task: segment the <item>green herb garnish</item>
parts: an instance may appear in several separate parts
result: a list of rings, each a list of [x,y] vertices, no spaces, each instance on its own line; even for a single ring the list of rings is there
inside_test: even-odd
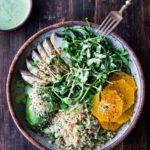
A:
[[[66,109],[68,107],[65,103],[61,103],[60,106],[62,109]]]
[[[131,123],[131,119],[128,120],[128,125],[132,124]]]
[[[37,60],[32,62],[32,66],[34,66],[38,64],[40,62]]]

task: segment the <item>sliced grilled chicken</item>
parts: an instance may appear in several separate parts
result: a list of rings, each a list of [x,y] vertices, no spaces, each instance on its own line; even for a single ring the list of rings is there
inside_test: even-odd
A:
[[[27,58],[26,61],[26,65],[28,69],[30,72],[31,73],[36,76],[37,76],[38,72],[39,72],[39,68],[37,66],[33,66],[31,60],[30,62]]]
[[[32,57],[33,61],[39,61],[37,65],[39,68],[41,70],[46,74],[50,76],[52,76],[52,72],[53,72],[49,67],[47,64],[46,62],[45,64],[45,62],[37,52],[33,50],[32,53]]]
[[[54,34],[53,32],[50,38],[50,40],[54,48],[57,52],[57,53],[61,53],[63,51],[60,49],[60,45],[61,46],[63,42],[63,38],[59,36],[54,32]]]
[[[39,53],[42,59],[45,60],[45,61],[48,65],[50,63],[50,59],[47,53],[42,45],[43,44],[39,44],[37,47]]]
[[[20,71],[23,79],[27,82],[32,85],[46,85],[52,82],[53,78],[56,78],[56,75],[60,73],[60,72],[65,73],[66,71],[66,65],[64,64],[59,65],[61,66],[57,66],[57,58],[54,58],[53,63],[50,67],[50,61],[55,54],[58,53],[62,56],[60,57],[66,62],[64,63],[68,63],[70,62],[65,60],[67,60],[65,56],[65,54],[62,54],[62,50],[60,49],[59,48],[62,43],[63,38],[58,36],[56,33],[53,33],[50,39],[46,39],[40,44],[37,47],[38,52],[37,53],[34,49],[32,52],[32,57],[33,61],[38,61],[38,63],[37,64],[33,66],[31,61],[27,60],[26,59],[26,64],[28,71],[22,70]]]
[[[51,57],[51,56],[53,53],[54,48],[50,40],[46,39],[43,41],[43,46],[49,57]]]
[[[50,83],[52,80],[51,76],[47,76],[44,72],[41,72],[37,66],[33,66],[31,61],[27,60],[26,59],[26,64],[27,68],[29,71],[31,73],[37,77],[45,81]]]
[[[67,58],[65,53],[63,53],[63,52],[60,48],[63,43],[63,38],[59,36],[54,32],[51,36],[50,38],[51,42],[52,43],[54,47],[57,52],[57,53],[61,54],[61,57],[65,62],[67,64],[71,63],[69,62],[71,61]]]
[[[29,72],[24,70],[20,70],[21,75],[23,79],[23,80],[32,85],[40,85],[41,86],[46,85],[49,83],[35,76]]]
[[[49,65],[50,61],[50,58],[44,48],[40,43],[37,47],[38,51],[41,56],[42,60],[42,62],[44,62],[48,65],[45,66],[49,67],[50,66],[46,66]],[[60,69],[57,65],[56,67],[56,63],[55,62],[51,68],[56,74],[58,74],[60,70],[62,73],[62,69]],[[56,59],[55,59],[56,61],[58,60]],[[48,40],[47,39],[47,41],[48,41]]]
[[[49,61],[51,57],[51,56],[56,54],[58,52],[56,51],[55,51],[54,47],[53,47],[51,42],[50,39],[45,39],[43,42],[43,46],[45,50],[47,53],[47,55],[49,51]],[[62,65],[58,67],[57,64],[57,60],[55,57],[54,61],[53,68],[58,74],[60,72],[58,71],[63,72],[65,67],[66,67],[65,64],[60,64]]]
[[[42,59],[40,55],[34,50],[32,52],[32,57],[33,61],[37,61],[42,62]]]

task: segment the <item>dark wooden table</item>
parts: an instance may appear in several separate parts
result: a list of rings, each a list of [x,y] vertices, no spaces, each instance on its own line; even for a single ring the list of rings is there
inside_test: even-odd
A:
[[[33,0],[33,10],[30,18],[24,26],[17,31],[5,34],[0,34],[0,150],[35,150],[37,149],[26,140],[21,134],[16,127],[9,113],[6,101],[5,88],[6,80],[9,67],[14,56],[22,44],[32,35],[42,28],[52,24],[57,23],[61,21],[76,20],[82,20],[84,21],[86,17],[92,22],[101,23],[104,18],[111,10],[115,10],[119,9],[124,2],[124,0]],[[124,14],[125,18],[119,26],[116,31],[117,33],[125,39],[134,50],[138,57],[140,61],[144,71],[146,86],[146,99],[144,109],[140,119],[136,126],[133,130],[131,134],[127,137],[125,141],[115,148],[115,150],[150,150],[150,103],[149,99],[150,95],[150,34],[150,0],[133,0],[133,4]]]

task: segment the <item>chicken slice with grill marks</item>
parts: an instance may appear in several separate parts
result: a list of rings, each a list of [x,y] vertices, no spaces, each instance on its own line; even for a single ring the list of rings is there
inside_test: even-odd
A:
[[[56,74],[60,72],[58,70],[57,68],[54,73],[54,70],[49,67],[48,65],[41,57],[37,52],[33,50],[32,53],[32,57],[33,61],[38,61],[38,64],[37,65],[39,68],[41,70],[46,74],[50,76],[53,76],[56,72]]]
[[[55,32],[53,33],[52,34],[50,38],[50,40],[54,48],[57,52],[57,53],[61,54],[62,52],[62,50],[60,48],[63,43],[63,37],[58,36]]]
[[[37,47],[39,53],[44,61],[49,65],[51,61],[51,57],[54,56],[52,52],[51,53],[52,47],[53,46],[49,46],[48,48],[48,43],[49,45],[50,41],[46,39],[45,41],[44,39],[43,45],[41,44],[40,43]],[[64,72],[63,68],[61,66],[57,66],[57,60],[58,59],[54,58],[53,63],[51,66],[52,67],[48,66],[57,74],[60,72]],[[42,46],[45,45],[46,45],[47,42],[47,46]],[[49,52],[49,56],[48,53],[47,52]],[[44,48],[47,47],[46,49]]]
[[[64,52],[59,48],[63,45],[63,37],[58,36],[55,32],[53,34],[52,32],[52,36],[51,34],[50,40],[52,44],[57,52],[58,53],[60,54],[62,59],[63,59],[66,64],[69,64],[70,62],[70,60],[66,57],[66,53],[62,53]]]
[[[43,86],[48,84],[48,82],[41,79],[36,76],[35,76],[29,72],[25,70],[20,70],[21,75],[23,79],[23,80],[32,85],[36,85]]]
[[[37,49],[42,59],[48,64],[50,63],[50,59],[42,44],[39,44],[37,47]]]
[[[50,55],[48,55],[45,49],[42,44],[39,44],[37,47],[39,53],[43,61],[48,65],[50,64],[50,58],[51,60]],[[57,66],[56,65],[54,62],[53,65],[51,67],[49,66],[54,72],[58,74],[60,70],[61,73],[63,70]],[[55,58],[55,60],[56,60],[56,59]]]
[[[51,57],[54,51],[54,48],[50,40],[46,39],[45,39],[42,44],[44,49],[45,49],[46,52],[49,57]]]
[[[37,66],[33,66],[31,61],[27,60],[26,59],[26,64],[27,68],[29,71],[31,73],[37,77],[49,83],[53,80],[52,79],[51,76],[46,75],[45,73],[40,70]]]
[[[45,39],[43,42],[43,47],[47,53],[50,58],[51,58],[52,55],[56,55],[56,53],[61,54],[57,52],[59,51],[57,49],[56,51],[52,44],[50,40],[51,39]],[[57,58],[54,58],[54,62],[53,66],[56,68],[55,66],[57,66],[57,68],[61,71],[59,72],[64,72],[66,68],[66,66],[63,62],[59,67],[57,64]]]

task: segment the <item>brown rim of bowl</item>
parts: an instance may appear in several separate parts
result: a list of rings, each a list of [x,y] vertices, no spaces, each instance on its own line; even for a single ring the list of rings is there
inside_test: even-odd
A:
[[[33,0],[29,0],[30,2],[30,8],[28,14],[25,18],[20,24],[13,28],[4,30],[0,29],[0,33],[8,33],[12,31],[14,31],[18,29],[24,25],[29,18],[31,14],[33,6]]]
[[[11,115],[16,125],[22,134],[35,146],[40,149],[41,149],[45,150],[46,148],[33,139],[30,135],[26,132],[18,121],[14,111],[13,108],[11,100],[10,91],[11,77],[16,63],[19,57],[27,46],[35,39],[39,36],[47,32],[48,31],[61,27],[77,25],[82,25],[87,26],[87,23],[82,21],[69,21],[65,22],[61,22],[57,24],[51,25],[43,29],[36,33],[25,42],[21,47],[15,56],[10,67],[7,79],[6,88],[7,101],[10,112]],[[139,76],[140,76],[141,91],[140,103],[134,119],[130,125],[130,126],[126,131],[120,138],[110,145],[107,147],[103,149],[105,150],[112,149],[124,140],[134,127],[138,120],[142,112],[142,109],[144,104],[145,90],[145,86],[143,72],[139,61],[137,57],[134,52],[122,38],[115,33],[111,33],[112,36],[122,44],[123,44],[123,46],[129,50],[131,54],[132,55],[137,67]],[[98,28],[98,24],[91,23],[91,26],[94,28]]]

